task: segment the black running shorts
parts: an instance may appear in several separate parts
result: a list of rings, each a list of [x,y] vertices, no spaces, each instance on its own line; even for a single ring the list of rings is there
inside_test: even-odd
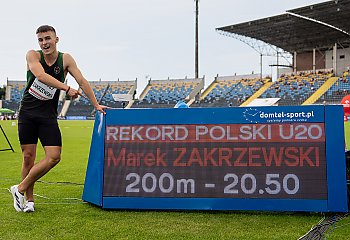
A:
[[[30,144],[37,144],[38,138],[43,146],[62,146],[61,133],[58,124],[57,119],[43,118],[24,114],[20,114],[18,120],[18,130],[19,140],[21,145]]]

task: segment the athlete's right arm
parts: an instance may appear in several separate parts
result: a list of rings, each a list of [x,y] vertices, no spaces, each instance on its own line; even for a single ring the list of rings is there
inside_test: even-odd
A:
[[[65,84],[59,81],[45,72],[40,62],[40,53],[34,50],[29,50],[26,56],[27,64],[27,68],[33,73],[36,78],[47,85],[66,91],[67,91],[69,87]]]

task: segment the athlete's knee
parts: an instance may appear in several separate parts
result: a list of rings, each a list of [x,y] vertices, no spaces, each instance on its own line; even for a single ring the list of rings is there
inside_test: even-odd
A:
[[[29,152],[23,152],[23,164],[26,166],[33,166],[35,161],[35,153]]]
[[[47,156],[47,160],[48,162],[52,167],[56,165],[60,162],[61,158],[60,155],[56,155],[54,156]]]
[[[45,147],[45,151],[46,159],[50,165],[52,167],[59,163],[61,158],[61,148],[59,147]]]

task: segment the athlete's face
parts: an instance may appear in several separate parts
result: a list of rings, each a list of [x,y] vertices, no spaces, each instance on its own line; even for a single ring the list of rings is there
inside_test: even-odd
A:
[[[58,37],[56,35],[53,31],[50,31],[46,32],[41,32],[37,34],[38,40],[39,45],[42,50],[44,54],[51,54],[56,51],[56,45],[58,41]]]

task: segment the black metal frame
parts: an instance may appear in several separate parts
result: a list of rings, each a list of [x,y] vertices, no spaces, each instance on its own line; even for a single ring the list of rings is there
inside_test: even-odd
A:
[[[14,150],[9,140],[6,135],[6,134],[1,125],[0,124],[0,128],[8,144],[10,148],[2,149],[0,149],[0,151],[5,151],[12,150],[13,153],[14,151]]]

